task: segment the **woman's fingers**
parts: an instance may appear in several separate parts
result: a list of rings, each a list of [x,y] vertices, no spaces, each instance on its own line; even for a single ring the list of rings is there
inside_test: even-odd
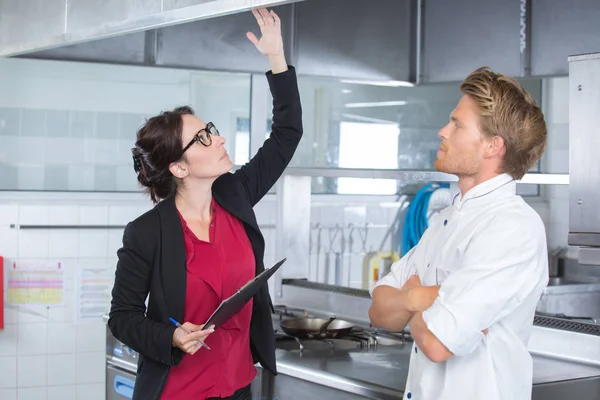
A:
[[[274,25],[275,23],[275,21],[273,17],[266,8],[260,8],[259,11],[266,26],[267,25]]]
[[[271,10],[270,12],[274,20],[277,27],[280,27],[281,25],[281,21],[277,14],[273,11]]]
[[[205,330],[200,330],[193,332],[188,335],[186,339],[190,341],[203,340],[210,334],[214,332],[214,328],[210,328]]]
[[[257,9],[253,9],[252,12],[256,19],[258,24],[261,28],[265,25],[265,21],[263,19],[262,15]]]

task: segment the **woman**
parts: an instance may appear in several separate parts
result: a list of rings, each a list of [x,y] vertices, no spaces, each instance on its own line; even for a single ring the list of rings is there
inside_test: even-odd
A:
[[[301,107],[294,68],[287,66],[283,51],[280,21],[276,13],[261,9],[253,12],[262,32],[260,41],[250,32],[247,37],[270,62],[271,70],[266,74],[274,100],[272,135],[251,161],[233,174],[229,172],[233,165],[223,145],[225,141],[212,123],[206,123],[195,116],[190,108],[182,107],[153,117],[138,131],[136,146],[132,151],[139,182],[144,185],[157,206],[127,225],[123,239],[123,246],[118,252],[118,262],[108,325],[114,337],[141,354],[133,399],[205,399],[210,398],[251,399],[250,384],[256,374],[254,363],[258,362],[268,371],[276,374],[275,349],[269,292],[266,285],[243,310],[215,331],[201,325],[222,301],[263,270],[264,241],[252,208],[277,181],[294,154],[302,135]],[[172,324],[170,318],[182,322],[181,328]],[[149,294],[147,310],[144,302]]]

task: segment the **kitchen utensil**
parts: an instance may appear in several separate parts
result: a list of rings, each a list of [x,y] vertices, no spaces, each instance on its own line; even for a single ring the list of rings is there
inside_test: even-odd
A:
[[[347,321],[339,320],[334,316],[327,319],[323,318],[303,318],[287,319],[280,322],[280,326],[285,333],[300,339],[305,338],[311,339],[315,338],[319,339],[340,338],[349,334],[355,325]]]
[[[335,274],[334,279],[334,284],[339,286],[341,285],[342,277],[342,254],[336,251],[335,255],[334,274]]]
[[[325,262],[324,279],[323,283],[330,284],[330,276],[331,256],[334,243],[339,231],[339,227],[336,223],[336,227],[329,227],[328,231],[329,239],[329,247],[325,258]]]
[[[317,239],[316,248],[317,246],[316,255],[316,262],[315,281],[317,281],[318,283],[320,269],[319,268],[320,262],[321,246],[322,248],[321,240],[322,228],[321,224],[318,223],[314,226],[317,230]]]
[[[353,236],[355,229],[354,225],[351,222],[349,225],[349,232],[348,243],[349,247],[348,254],[348,266],[347,283],[347,287],[351,287],[352,262],[352,258],[354,257],[353,250],[354,239]]]
[[[345,235],[343,227],[339,227],[339,232],[341,232],[341,248],[340,252],[336,252],[335,255],[334,284],[339,286],[342,285],[343,263],[343,256],[345,252],[345,241],[346,243]]]

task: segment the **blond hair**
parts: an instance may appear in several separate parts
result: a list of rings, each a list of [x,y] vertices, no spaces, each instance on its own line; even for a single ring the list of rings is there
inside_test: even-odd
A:
[[[521,179],[531,167],[535,165],[545,150],[547,133],[546,126],[542,112],[528,92],[514,79],[492,71],[487,67],[482,67],[472,72],[461,84],[460,90],[471,98],[476,103],[479,113],[481,130],[486,137],[500,136],[504,141],[506,150],[503,159],[502,169],[515,179]]]

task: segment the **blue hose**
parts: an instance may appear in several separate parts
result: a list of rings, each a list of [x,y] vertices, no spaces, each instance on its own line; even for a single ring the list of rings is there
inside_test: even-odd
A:
[[[401,253],[403,255],[407,254],[418,242],[428,227],[427,213],[430,199],[433,192],[442,187],[448,188],[450,184],[444,183],[441,184],[433,183],[424,186],[417,192],[407,211],[402,234]]]

